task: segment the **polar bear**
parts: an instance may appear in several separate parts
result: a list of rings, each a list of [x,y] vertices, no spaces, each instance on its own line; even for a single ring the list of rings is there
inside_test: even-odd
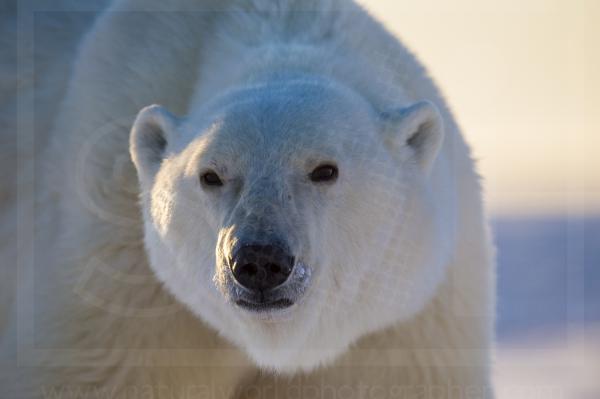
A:
[[[23,249],[17,299],[2,337],[1,397],[345,397],[436,398],[493,397],[489,375],[494,311],[493,252],[483,212],[479,179],[460,131],[430,78],[415,58],[355,3],[347,0],[205,1],[195,0],[117,0],[98,17],[73,56],[73,68],[61,106],[48,120],[48,141],[31,173],[37,177],[31,200],[18,205],[32,208],[32,233]]]

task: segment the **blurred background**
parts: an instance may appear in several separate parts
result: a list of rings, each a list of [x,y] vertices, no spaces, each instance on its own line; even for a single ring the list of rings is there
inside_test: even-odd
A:
[[[418,1],[362,0],[362,4],[417,54],[440,86],[473,148],[480,172],[485,177],[486,201],[491,214],[498,252],[498,297],[497,350],[494,375],[499,399],[595,399],[600,398],[600,0],[422,0]]]

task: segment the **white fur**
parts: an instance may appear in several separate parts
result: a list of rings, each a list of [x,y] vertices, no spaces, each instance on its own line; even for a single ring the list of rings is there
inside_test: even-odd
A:
[[[50,390],[64,394],[70,388],[92,395],[94,389],[134,397],[149,389],[157,397],[211,390],[211,396],[285,397],[292,390],[334,389],[340,397],[432,397],[492,396],[489,375],[493,318],[493,256],[482,208],[480,186],[468,150],[453,119],[434,86],[414,57],[355,4],[344,0],[266,1],[119,0],[99,17],[76,54],[74,70],[60,109],[49,119],[54,126],[38,161],[41,166],[33,201],[45,214],[37,219],[34,242],[24,246],[19,293],[2,338],[0,397],[41,397]],[[235,306],[228,299],[227,270],[221,262],[247,220],[266,223],[284,233],[310,275],[296,304],[287,311],[258,316]],[[330,186],[314,186],[305,177],[320,161],[336,161],[340,179]],[[216,169],[227,182],[220,192],[204,191],[197,177],[207,168]],[[47,82],[47,90],[64,91],[64,83]],[[14,368],[15,347],[22,363],[34,368]]]

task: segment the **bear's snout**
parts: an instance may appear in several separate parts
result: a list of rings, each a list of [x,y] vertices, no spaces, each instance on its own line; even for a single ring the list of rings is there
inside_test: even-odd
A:
[[[261,245],[251,244],[241,246],[233,255],[230,264],[233,275],[236,281],[245,288],[254,292],[264,292],[277,287],[285,282],[292,272],[294,265],[294,257],[289,254],[287,250],[278,245]]]

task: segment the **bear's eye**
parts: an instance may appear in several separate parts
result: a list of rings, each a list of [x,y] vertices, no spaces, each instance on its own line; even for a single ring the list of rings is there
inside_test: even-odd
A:
[[[208,171],[208,172],[203,173],[200,178],[202,184],[206,185],[207,186],[222,186],[223,184],[222,180],[220,178],[216,173],[212,171]]]
[[[338,170],[336,166],[328,164],[324,164],[326,165],[321,165],[314,169],[309,175],[310,180],[313,182],[328,182],[336,180],[338,175]]]

